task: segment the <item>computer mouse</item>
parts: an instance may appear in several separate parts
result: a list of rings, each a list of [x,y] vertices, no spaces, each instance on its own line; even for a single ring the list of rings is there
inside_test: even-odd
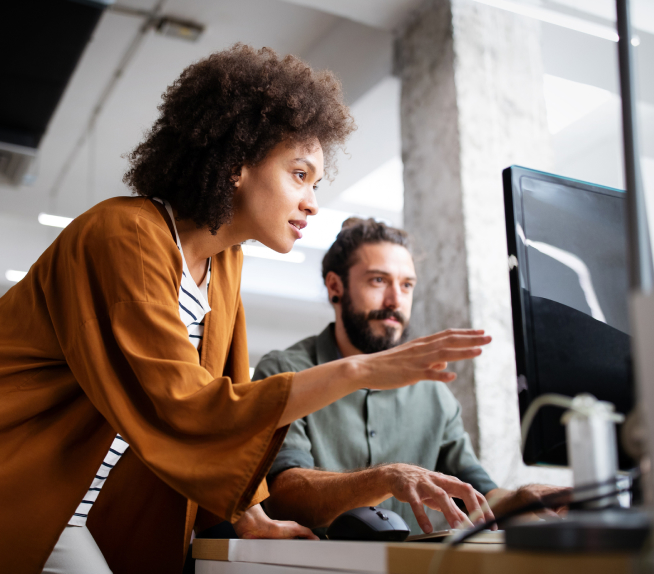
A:
[[[372,506],[352,509],[338,516],[330,525],[326,533],[328,539],[333,540],[380,541],[398,542],[403,541],[410,535],[410,529],[406,522],[395,512],[385,509]]]

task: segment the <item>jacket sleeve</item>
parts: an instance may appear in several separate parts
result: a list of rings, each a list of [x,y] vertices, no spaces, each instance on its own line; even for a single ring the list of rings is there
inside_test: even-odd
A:
[[[292,468],[305,468],[310,469],[315,468],[315,461],[312,455],[312,444],[306,430],[307,426],[306,419],[295,420],[291,424],[283,444],[268,473],[268,478],[272,481],[279,473]],[[293,365],[284,359],[283,353],[273,351],[263,357],[257,365],[253,375],[253,380],[261,380],[280,373],[295,370]]]
[[[241,259],[227,256],[212,274],[212,280],[221,282],[206,320],[220,321],[212,341],[205,338],[206,351],[214,357],[216,378],[198,362],[198,355],[179,316],[177,297],[181,260],[173,241],[164,241],[150,222],[137,221],[136,232],[122,230],[103,243],[91,241],[82,251],[93,250],[93,258],[83,257],[86,268],[80,267],[75,289],[88,313],[77,325],[59,329],[64,337],[66,359],[74,375],[91,402],[151,470],[174,489],[220,517],[235,521],[254,500],[266,497],[265,476],[287,431],[276,427],[287,402],[293,373],[280,374],[254,383],[249,380],[244,311],[238,295]]]

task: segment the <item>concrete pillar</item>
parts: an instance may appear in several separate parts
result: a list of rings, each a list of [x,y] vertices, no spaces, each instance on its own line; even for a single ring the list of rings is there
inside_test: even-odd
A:
[[[483,464],[497,483],[508,488],[532,481],[566,484],[570,480],[567,471],[542,471],[523,466],[519,450],[519,426],[501,174],[502,169],[513,164],[545,170],[550,168],[552,158],[543,93],[543,79],[539,22],[468,0],[428,0],[399,31],[396,46],[396,72],[402,80],[401,113],[405,197],[404,210],[405,229],[416,238],[418,255],[416,259],[419,279],[412,321],[414,334],[421,335],[452,327],[485,328],[495,339],[479,359],[457,368],[459,379],[450,387],[463,405],[465,423]]]

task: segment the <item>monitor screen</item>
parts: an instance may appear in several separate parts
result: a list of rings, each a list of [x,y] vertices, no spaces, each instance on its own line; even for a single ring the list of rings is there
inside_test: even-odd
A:
[[[520,410],[522,416],[534,398],[545,393],[556,393],[572,396],[584,392],[613,403],[618,411],[627,414],[633,406],[633,384],[631,366],[628,304],[627,239],[625,217],[625,195],[622,191],[512,166],[504,171],[505,204],[510,267],[513,318]],[[565,430],[560,421],[562,409],[544,406],[532,425],[524,455],[525,463],[567,465]],[[620,452],[620,464],[623,469],[633,465],[624,452]]]

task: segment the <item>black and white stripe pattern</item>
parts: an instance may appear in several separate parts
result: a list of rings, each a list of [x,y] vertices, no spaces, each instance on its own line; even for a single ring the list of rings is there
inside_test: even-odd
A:
[[[174,215],[169,202],[153,198],[164,205],[170,216],[175,232],[177,246],[182,256],[183,267],[179,295],[179,308],[180,318],[187,328],[189,339],[199,350],[204,331],[204,317],[211,309],[208,303],[208,288],[211,272],[211,259],[208,260],[206,275],[199,287],[192,278],[185,259],[180,239],[176,228]]]
[[[210,259],[205,278],[200,286],[196,285],[186,267],[185,259],[183,259],[184,268],[183,270],[179,296],[179,308],[180,318],[187,328],[189,339],[198,350],[200,346],[203,337],[204,329],[204,316],[211,310],[207,301],[207,291],[211,270]]]
[[[182,256],[183,269],[179,295],[179,308],[180,318],[187,328],[190,342],[200,351],[204,330],[204,317],[211,309],[208,303],[208,288],[211,270],[211,259],[208,260],[206,274],[200,286],[195,283],[188,269],[177,230],[173,213],[169,203],[153,198],[165,206],[173,222],[178,248]],[[68,526],[85,526],[90,509],[97,498],[111,470],[118,462],[120,458],[129,447],[128,443],[118,434],[117,434],[92,483],[84,498],[69,521]]]
[[[129,447],[126,441],[118,434],[112,443],[109,450],[96,474],[91,486],[69,521],[68,525],[75,526],[85,526],[88,514],[100,491],[105,481],[110,472],[122,455]]]

